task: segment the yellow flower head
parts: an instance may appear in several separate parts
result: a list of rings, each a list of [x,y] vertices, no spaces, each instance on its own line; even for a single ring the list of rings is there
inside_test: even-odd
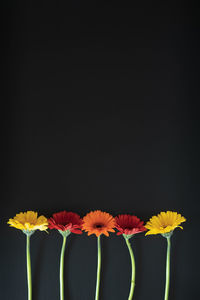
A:
[[[181,223],[186,221],[186,219],[182,216],[176,212],[168,211],[166,212],[162,212],[156,216],[154,216],[151,218],[150,219],[145,226],[145,227],[150,230],[146,233],[146,235],[157,234],[164,234],[172,232],[175,228],[179,227],[182,229],[184,229],[180,226],[179,226]]]
[[[27,232],[31,232],[37,230],[37,229],[42,231],[47,229],[48,227],[48,221],[46,217],[42,216],[39,216],[38,218],[38,213],[33,211],[28,211],[26,212],[22,212],[16,215],[13,219],[9,219],[9,220],[7,223],[12,227],[14,227],[21,230],[26,233]]]

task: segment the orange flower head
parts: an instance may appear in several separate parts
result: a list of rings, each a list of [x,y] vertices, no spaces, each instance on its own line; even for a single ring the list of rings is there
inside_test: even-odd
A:
[[[115,225],[115,220],[112,215],[108,214],[110,213],[103,212],[99,210],[95,210],[97,211],[93,211],[87,214],[83,219],[82,229],[87,232],[88,232],[88,236],[94,234],[98,237],[99,236],[102,234],[109,236],[109,233],[107,232],[116,232],[114,231]]]

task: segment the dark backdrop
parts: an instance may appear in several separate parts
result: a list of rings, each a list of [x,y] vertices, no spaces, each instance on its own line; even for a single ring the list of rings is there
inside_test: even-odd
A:
[[[6,221],[20,211],[35,210],[48,217],[53,213],[66,209],[84,215],[91,210],[100,209],[115,215],[119,213],[134,213],[145,221],[151,216],[165,210],[176,210],[187,218],[183,231],[177,229],[172,239],[172,262],[170,300],[185,300],[198,298],[198,264],[199,244],[198,230],[199,214],[199,116],[197,104],[198,98],[198,57],[199,49],[196,7],[191,2],[147,1],[75,1],[15,1],[4,4],[3,51],[3,78],[5,94],[2,103],[2,142],[1,169],[3,174],[1,194],[1,230],[0,299],[26,300],[25,236],[18,230],[9,228]],[[164,299],[166,241],[160,236],[145,237],[141,234],[131,241],[135,254],[137,271],[134,300]],[[96,238],[84,235],[80,236],[71,235],[68,239],[65,266],[66,300],[83,300],[94,299],[96,272]],[[31,239],[31,246],[34,300],[59,299],[59,258],[62,239],[56,231],[49,234],[37,231]],[[102,266],[101,299],[118,300],[127,299],[129,289],[130,269],[129,255],[123,239],[112,234],[109,238],[102,238]]]

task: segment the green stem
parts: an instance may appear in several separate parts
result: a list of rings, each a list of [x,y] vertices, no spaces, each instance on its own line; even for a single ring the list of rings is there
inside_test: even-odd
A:
[[[98,236],[97,240],[98,256],[97,271],[96,287],[96,291],[95,300],[98,300],[99,299],[99,295],[100,279],[101,263],[101,249],[100,236]]]
[[[131,247],[131,245],[129,241],[129,239],[125,238],[126,243],[128,248],[131,260],[132,269],[131,282],[130,290],[128,300],[132,300],[135,286],[135,261],[133,251]]]
[[[30,250],[30,235],[27,234],[26,237],[26,248],[27,264],[27,274],[28,290],[28,300],[32,300],[32,284],[31,271],[31,267]]]
[[[167,249],[166,264],[166,278],[165,291],[165,295],[164,300],[168,300],[169,291],[170,277],[170,247],[171,249],[170,237],[167,237]]]
[[[60,260],[60,300],[64,300],[64,275],[63,277],[64,271],[64,257],[66,242],[66,236],[63,236],[63,242],[61,251]]]

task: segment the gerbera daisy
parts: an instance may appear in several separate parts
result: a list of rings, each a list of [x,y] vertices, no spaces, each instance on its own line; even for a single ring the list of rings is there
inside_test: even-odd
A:
[[[98,251],[97,266],[97,272],[96,287],[95,300],[99,300],[100,277],[101,263],[101,251],[100,236],[103,234],[107,236],[109,236],[109,232],[114,232],[115,224],[115,219],[108,213],[97,210],[98,211],[93,211],[89,213],[83,218],[83,222],[82,229],[86,231],[90,235],[95,234],[97,238],[97,247]]]
[[[60,300],[64,300],[64,256],[66,245],[66,239],[69,234],[73,233],[78,234],[82,234],[81,228],[82,222],[82,220],[78,214],[72,212],[62,211],[60,212],[52,214],[54,215],[48,220],[49,224],[49,226],[48,224],[49,229],[57,229],[59,232],[63,237],[63,242],[60,257]]]
[[[142,221],[137,217],[132,215],[127,214],[123,214],[116,217],[115,218],[116,224],[116,228],[120,231],[116,234],[119,235],[123,235],[124,238],[129,251],[131,261],[132,269],[131,282],[129,295],[128,300],[132,300],[134,291],[135,283],[135,260],[132,248],[130,243],[129,240],[132,236],[138,233],[146,231],[146,228],[143,226],[144,222]]]
[[[27,267],[27,273],[28,293],[28,300],[32,300],[32,287],[31,268],[30,247],[30,238],[33,233],[37,230],[44,231],[48,228],[48,222],[46,217],[42,216],[38,217],[38,213],[33,211],[28,211],[26,212],[22,212],[18,214],[13,218],[9,219],[8,224],[12,227],[22,230],[26,235],[26,247]]]
[[[184,229],[179,225],[182,223],[186,221],[186,219],[182,216],[176,212],[168,211],[166,212],[162,212],[156,216],[154,216],[149,220],[145,226],[145,227],[150,230],[145,234],[147,235],[151,235],[160,234],[167,239],[167,246],[166,267],[166,276],[165,289],[165,293],[164,300],[168,300],[169,293],[170,273],[170,261],[171,241],[171,237],[175,228],[180,227],[178,228]]]
[[[154,216],[151,218],[150,219],[145,226],[145,227],[150,230],[146,233],[146,235],[157,234],[166,234],[172,232],[173,232],[174,229],[178,227],[182,229],[183,229],[182,226],[178,226],[182,223],[186,221],[186,219],[182,216],[176,212],[168,211],[166,212],[162,212],[156,216]]]
[[[121,214],[123,215],[119,215],[115,218],[116,224],[116,228],[120,231],[116,234],[118,235],[122,235],[123,234],[128,236],[132,236],[133,235],[147,230],[146,229],[143,225],[145,223],[138,218],[138,217],[131,215],[125,214]]]
[[[64,211],[60,211],[62,212],[55,213],[54,212],[53,217],[49,218],[48,223],[49,221],[49,226],[48,224],[49,229],[56,229],[60,231],[66,231],[78,234],[82,234],[82,232],[80,229],[82,224],[82,220],[78,214],[76,213]]]
[[[101,235],[102,234],[109,236],[109,232],[114,232],[115,224],[115,220],[109,213],[100,211],[101,210],[97,210],[89,213],[83,218],[83,222],[82,229],[89,233],[87,234],[90,235],[95,234],[97,237]]]
[[[26,212],[22,212],[18,214],[13,218],[9,219],[9,221],[7,222],[10,226],[21,230],[25,233],[30,233],[38,229],[38,230],[43,231],[47,229],[48,227],[48,222],[46,217],[42,216],[39,216],[38,218],[38,213],[33,211],[28,211]]]

